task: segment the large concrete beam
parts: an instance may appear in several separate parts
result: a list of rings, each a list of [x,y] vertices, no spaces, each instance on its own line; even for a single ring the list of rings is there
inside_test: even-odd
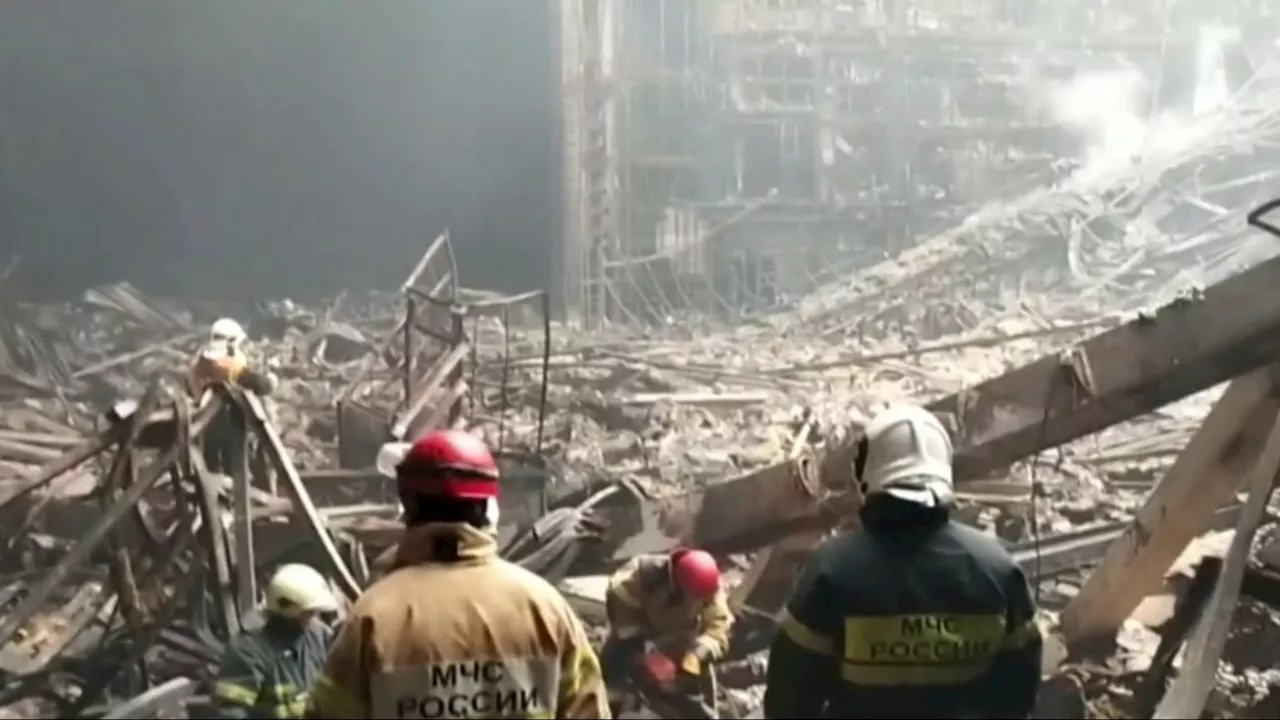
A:
[[[929,407],[951,419],[955,433],[957,480],[962,483],[1002,469],[1021,459],[1151,411],[1196,392],[1271,364],[1280,354],[1280,303],[1266,302],[1280,285],[1280,261],[1277,257],[1215,285],[1196,296],[1175,300],[1157,311],[1081,342],[1070,351],[1047,357],[934,403]],[[650,533],[644,549],[684,541],[723,551],[739,551],[763,546],[796,533],[824,530],[856,511],[858,501],[851,487],[852,438],[830,443],[819,458],[805,458],[767,467],[703,490],[664,500],[659,509],[661,533]]]
[[[1146,501],[1123,536],[1111,546],[1100,565],[1062,614],[1061,629],[1068,643],[1075,644],[1112,636],[1146,596],[1159,591],[1165,573],[1191,540],[1208,529],[1215,511],[1234,500],[1235,492],[1259,460],[1280,407],[1280,369],[1272,367],[1254,372],[1232,382],[1171,468]]]

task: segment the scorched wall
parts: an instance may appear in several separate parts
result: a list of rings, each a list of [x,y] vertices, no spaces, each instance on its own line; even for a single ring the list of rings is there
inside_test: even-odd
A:
[[[458,246],[466,284],[517,290],[548,286],[560,215],[556,91],[550,3],[494,0],[226,0],[191,2],[164,0],[42,0],[0,3],[0,266],[13,254],[23,257],[15,278],[29,289],[64,294],[97,282],[126,279],[155,290],[201,296],[315,296],[347,288],[394,287],[433,237],[447,225]]]

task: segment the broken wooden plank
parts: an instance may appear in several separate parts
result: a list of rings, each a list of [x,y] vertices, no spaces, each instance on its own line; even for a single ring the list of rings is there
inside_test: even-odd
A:
[[[962,485],[1045,449],[1071,441],[1274,362],[1280,354],[1280,306],[1255,301],[1270,294],[1280,279],[1279,257],[1215,285],[1196,298],[1175,300],[1155,312],[1083,341],[1072,352],[1049,356],[933,403],[929,408],[950,418],[956,437],[956,478]],[[760,469],[726,482],[661,502],[659,533],[650,532],[641,546],[653,549],[687,541],[723,553],[757,548],[793,534],[826,529],[857,512],[858,500],[852,489],[852,456],[857,437],[852,435],[830,442],[818,459],[817,481],[798,479],[813,472],[799,470],[800,461],[787,461]]]
[[[339,553],[327,526],[311,499],[276,429],[268,420],[260,399],[250,393],[245,393],[240,398],[250,426],[267,448],[268,454],[277,472],[283,477],[294,511],[312,532],[339,584],[348,597],[353,599],[359,596],[361,588]]]
[[[1120,541],[1113,545],[1100,565],[1062,614],[1062,633],[1070,645],[1100,638],[1110,638],[1146,595],[1157,591],[1166,571],[1192,539],[1206,530],[1215,511],[1232,500],[1235,492],[1261,454],[1272,422],[1280,408],[1280,370],[1269,367],[1233,381],[1172,467],[1147,500]]]
[[[1236,525],[1235,532],[1212,595],[1202,617],[1187,642],[1180,674],[1171,685],[1152,717],[1159,720],[1199,717],[1214,686],[1235,612],[1239,606],[1239,594],[1250,551],[1255,535],[1265,516],[1268,503],[1280,479],[1280,421],[1273,417],[1271,421],[1273,425],[1257,462],[1249,473],[1248,498]]]
[[[637,393],[617,398],[612,401],[613,404],[624,406],[651,406],[666,403],[676,405],[735,409],[764,403],[770,398],[768,393],[758,392],[717,393],[712,392],[686,392],[682,393]]]

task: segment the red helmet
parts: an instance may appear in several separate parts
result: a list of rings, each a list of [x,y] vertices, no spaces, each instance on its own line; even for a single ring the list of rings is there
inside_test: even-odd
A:
[[[401,494],[454,497],[460,499],[483,500],[497,497],[499,472],[494,458],[483,441],[468,432],[457,430],[431,431],[414,442],[396,467],[397,483]]]
[[[670,563],[672,579],[677,588],[689,596],[698,600],[707,601],[713,598],[720,589],[720,572],[714,557],[705,551],[690,549],[681,549],[672,553]]]

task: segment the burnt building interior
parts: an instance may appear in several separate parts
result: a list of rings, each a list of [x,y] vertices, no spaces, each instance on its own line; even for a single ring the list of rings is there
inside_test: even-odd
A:
[[[564,286],[570,304],[588,323],[659,317],[686,310],[723,314],[784,303],[817,284],[882,258],[958,221],[973,208],[1065,174],[1080,140],[1048,112],[1038,88],[1083,72],[1137,67],[1160,85],[1149,98],[1153,108],[1188,102],[1196,46],[1207,18],[1227,19],[1265,11],[1246,3],[1206,11],[1194,2],[1051,2],[885,0],[566,0],[564,16],[580,20],[564,33],[566,169],[568,202]]]
[[[637,557],[696,547],[714,556],[733,622],[724,658],[698,665],[699,697],[669,691],[677,663],[638,661],[627,685],[608,681],[622,717],[760,718],[771,644],[816,546],[839,534],[861,532],[867,428],[886,407],[908,403],[930,411],[951,437],[929,470],[953,487],[948,517],[996,539],[1032,590],[1044,646],[1035,712],[952,711],[960,717],[1131,718],[1276,718],[1280,709],[1280,293],[1280,14],[1270,0],[117,0],[0,2],[0,248],[17,260],[0,263],[0,717],[109,718],[210,717],[227,648],[260,625],[266,586],[283,563],[306,563],[322,575],[341,615],[396,564],[406,534],[395,465],[414,440],[443,429],[481,437],[498,465],[497,555],[552,584],[602,649],[616,571]],[[228,359],[263,382],[194,373]]]

